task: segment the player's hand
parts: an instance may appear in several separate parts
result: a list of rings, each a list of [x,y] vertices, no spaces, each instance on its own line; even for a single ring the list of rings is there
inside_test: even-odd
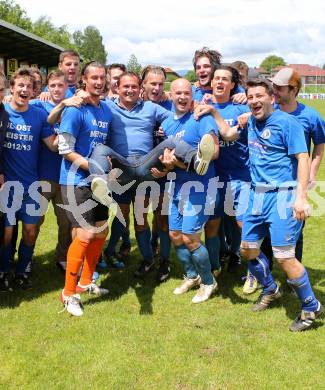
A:
[[[157,179],[161,178],[166,176],[168,172],[167,170],[165,171],[161,171],[156,168],[151,168],[150,173],[151,171],[152,176]]]
[[[161,102],[162,102],[166,101],[171,100],[171,92],[169,91],[164,91],[161,98]]]
[[[213,103],[215,99],[214,98],[213,94],[207,93],[205,93],[202,99],[200,104],[208,104],[212,101]]]
[[[76,95],[70,98],[64,99],[64,105],[67,107],[71,107],[71,106],[75,107],[80,108],[81,104],[83,104],[84,99],[80,96]]]
[[[164,151],[163,155],[159,157],[159,159],[164,166],[165,166],[168,171],[173,170],[177,159],[175,155],[175,149],[170,150],[172,149],[165,148]]]
[[[84,90],[82,89],[81,89],[77,91],[75,95],[76,96],[82,99],[82,104],[86,104],[89,103],[90,94]]]
[[[216,109],[212,106],[207,104],[200,104],[196,106],[194,112],[194,116],[195,120],[198,120],[201,116],[212,113]]]
[[[296,199],[293,210],[294,214],[294,216],[297,220],[302,221],[306,220],[311,214],[311,210],[310,206],[307,201],[307,200],[300,199]]]
[[[248,120],[251,115],[251,113],[244,113],[237,117],[238,126],[241,128],[244,128],[247,124]]]
[[[51,97],[50,92],[41,92],[41,93],[38,98],[40,101],[47,102],[51,100]]]
[[[231,100],[234,102],[232,103],[241,104],[246,104],[247,102],[247,97],[245,93],[236,93],[238,94],[234,94],[231,98]]]
[[[0,174],[0,189],[1,189],[4,183],[4,175],[2,174]]]

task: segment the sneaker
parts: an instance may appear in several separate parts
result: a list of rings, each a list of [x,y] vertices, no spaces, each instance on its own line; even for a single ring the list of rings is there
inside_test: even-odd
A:
[[[316,311],[314,312],[310,312],[302,310],[301,312],[292,323],[289,329],[290,331],[294,332],[303,331],[311,327],[314,322],[315,322],[316,318],[321,316],[324,311],[324,307],[322,306],[320,302],[318,302],[318,307]]]
[[[32,272],[33,264],[31,260],[27,265],[26,270],[25,268],[25,273],[30,273]]]
[[[76,288],[76,292],[79,293],[81,293],[88,292],[90,296],[91,295],[101,296],[106,295],[109,293],[109,290],[108,290],[97,285],[93,282],[88,285],[84,286],[79,283],[78,284]]]
[[[11,286],[10,279],[10,274],[8,273],[0,272],[0,292],[12,292],[13,290]]]
[[[99,202],[104,205],[108,207],[112,204],[113,200],[113,199],[109,190],[107,182],[101,177],[96,177],[92,180],[91,185],[91,189],[93,197]]]
[[[171,269],[170,266],[169,261],[167,260],[162,260],[164,261],[160,261],[157,278],[159,283],[161,283],[165,281],[169,278]]]
[[[173,294],[178,295],[179,295],[183,294],[187,292],[191,289],[195,287],[200,285],[201,281],[201,277],[199,275],[195,278],[193,279],[187,278],[185,275],[182,284],[174,289]]]
[[[142,262],[139,268],[134,272],[134,276],[138,277],[142,277],[149,273],[152,269],[154,264],[154,261],[148,264],[147,262],[143,261]]]
[[[209,134],[205,134],[201,139],[200,143],[199,144],[195,162],[194,164],[194,168],[196,172],[198,175],[202,175],[206,174],[207,171],[211,160],[215,151],[215,147],[214,138]]]
[[[82,316],[83,314],[83,306],[79,294],[75,294],[70,296],[65,296],[63,290],[60,295],[60,299],[64,306],[63,312],[65,310],[70,314],[74,316]]]
[[[269,304],[273,301],[277,299],[281,298],[282,294],[278,286],[277,286],[274,292],[268,293],[267,294],[263,292],[261,293],[256,302],[252,308],[252,311],[262,311],[268,308]]]
[[[24,290],[28,290],[32,289],[32,284],[31,275],[26,273],[25,273],[21,275],[16,275],[14,281],[15,285],[20,288]]]
[[[214,283],[211,285],[207,285],[201,284],[199,289],[197,293],[192,299],[192,303],[200,303],[205,301],[209,299],[212,295],[212,294],[216,292],[218,288],[217,282],[214,279]]]
[[[240,258],[237,254],[233,253],[230,253],[228,263],[227,271],[231,273],[235,273],[238,269],[238,268],[241,264],[241,262]]]
[[[215,279],[217,279],[221,273],[222,272],[222,268],[221,267],[218,269],[216,269],[212,271],[212,273]]]
[[[258,289],[259,285],[257,280],[248,270],[245,282],[243,288],[243,294],[248,295],[253,293]]]
[[[108,268],[108,266],[104,258],[105,257],[101,257],[100,261],[98,262],[96,266],[99,270],[103,270],[107,268]]]
[[[67,265],[67,262],[65,261],[58,261],[57,260],[56,265],[59,269],[61,272],[65,273]]]

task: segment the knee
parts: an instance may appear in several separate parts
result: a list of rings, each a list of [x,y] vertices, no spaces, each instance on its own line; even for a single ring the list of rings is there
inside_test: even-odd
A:
[[[240,251],[241,256],[247,261],[255,259],[259,254],[260,252],[260,250],[256,248],[249,248],[241,246]]]

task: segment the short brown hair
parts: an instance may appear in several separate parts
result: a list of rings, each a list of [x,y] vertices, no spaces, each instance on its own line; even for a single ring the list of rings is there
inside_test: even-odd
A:
[[[265,79],[254,78],[248,80],[246,86],[246,95],[247,93],[249,88],[260,87],[258,86],[264,87],[268,95],[271,96],[273,95],[273,90],[272,85],[269,81]]]
[[[58,70],[53,70],[48,74],[47,79],[47,84],[49,83],[50,79],[55,78],[63,77],[64,78],[64,82],[67,83],[67,80],[65,75],[61,70],[57,69]]]
[[[140,87],[141,85],[141,80],[138,74],[134,72],[130,71],[125,71],[127,72],[122,73],[119,77],[117,81],[117,86],[121,85],[120,84],[120,80],[124,77],[133,77],[137,79]]]
[[[59,56],[59,63],[62,63],[65,57],[78,57],[79,61],[80,60],[80,56],[79,55],[76,51],[72,50],[66,50],[62,52],[61,52]]]
[[[35,79],[30,68],[19,68],[11,77],[10,81],[10,85],[11,87],[14,86],[15,82],[16,79],[20,77],[29,77],[33,84],[33,88],[35,89]]]

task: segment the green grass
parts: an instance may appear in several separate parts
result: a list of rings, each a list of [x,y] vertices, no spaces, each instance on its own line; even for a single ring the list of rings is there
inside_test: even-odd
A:
[[[54,264],[53,254],[56,238],[56,230],[52,209],[47,216],[37,243],[35,258],[34,289],[30,292],[18,292],[0,295],[1,346],[0,351],[0,389],[7,389],[162,389],[188,390],[199,389],[290,389],[295,387],[305,389],[323,389],[325,381],[324,359],[325,329],[322,321],[318,321],[315,329],[301,334],[292,334],[287,329],[299,310],[299,303],[289,292],[283,275],[276,266],[275,275],[285,289],[285,297],[267,311],[257,314],[249,310],[257,294],[246,298],[242,293],[242,283],[240,277],[245,271],[244,267],[236,276],[225,273],[220,276],[218,295],[206,303],[199,305],[190,304],[194,292],[177,297],[172,294],[173,289],[179,284],[182,272],[173,255],[173,266],[172,277],[167,283],[157,286],[154,272],[142,283],[131,276],[141,260],[133,239],[132,255],[127,268],[121,272],[112,269],[101,277],[103,286],[111,290],[108,298],[100,299],[85,297],[85,315],[80,318],[73,318],[65,313],[57,314],[61,309],[58,299],[64,280]],[[306,225],[305,234],[304,262],[307,267],[317,297],[325,303],[325,216],[310,219]],[[325,164],[321,168],[319,178],[325,181]]]

